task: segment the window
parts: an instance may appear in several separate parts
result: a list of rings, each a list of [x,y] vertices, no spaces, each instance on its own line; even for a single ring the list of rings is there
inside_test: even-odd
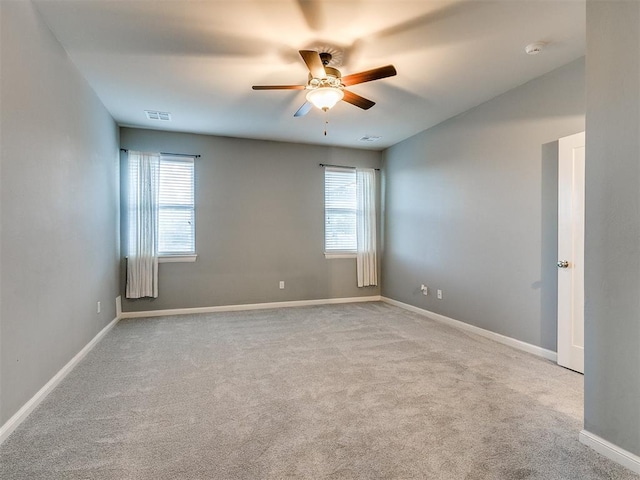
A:
[[[356,185],[356,169],[351,169],[331,167],[325,167],[325,254],[347,254],[356,255],[356,216],[357,212]]]
[[[158,186],[158,256],[163,257],[174,257],[195,256],[195,219],[194,196],[194,158],[185,156],[171,156],[161,155],[159,163]],[[129,232],[135,232],[135,222],[137,207],[135,188],[130,187],[129,196]],[[138,162],[130,156],[129,167],[130,182],[138,176]],[[133,252],[135,248],[135,235],[129,235],[129,251]]]
[[[179,255],[195,255],[195,222],[194,199],[194,157],[168,157],[162,156],[160,162],[159,189],[159,207],[158,220],[159,224],[158,251],[160,256]]]

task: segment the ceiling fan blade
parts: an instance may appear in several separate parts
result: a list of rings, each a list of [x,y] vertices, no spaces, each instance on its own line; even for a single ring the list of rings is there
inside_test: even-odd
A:
[[[308,68],[313,78],[317,78],[319,79],[326,78],[326,73],[322,61],[318,52],[310,50],[300,50],[299,52]]]
[[[344,95],[342,100],[365,110],[367,110],[376,104],[372,101],[347,90],[343,90]]]
[[[310,111],[313,106],[314,105],[309,102],[305,102],[298,110],[294,115],[294,117],[300,117],[305,115]]]
[[[388,66],[381,67],[366,71],[349,75],[342,77],[342,85],[349,86],[362,83],[397,75],[397,71],[393,65],[386,65]]]
[[[253,91],[254,90],[302,90],[306,88],[306,86],[300,85],[259,85],[257,86],[252,86]]]

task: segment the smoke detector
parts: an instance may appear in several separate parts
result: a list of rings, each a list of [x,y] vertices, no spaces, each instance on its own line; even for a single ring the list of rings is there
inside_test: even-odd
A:
[[[530,55],[535,55],[541,52],[546,45],[546,43],[544,42],[535,42],[530,44],[525,47],[525,52]]]

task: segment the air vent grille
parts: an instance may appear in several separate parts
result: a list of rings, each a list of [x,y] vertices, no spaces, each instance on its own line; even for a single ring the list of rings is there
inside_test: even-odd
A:
[[[373,142],[378,141],[381,137],[382,136],[366,135],[361,138],[360,137],[360,141],[365,142]]]
[[[146,117],[150,120],[171,121],[171,113],[167,112],[155,111],[149,110],[145,110]]]

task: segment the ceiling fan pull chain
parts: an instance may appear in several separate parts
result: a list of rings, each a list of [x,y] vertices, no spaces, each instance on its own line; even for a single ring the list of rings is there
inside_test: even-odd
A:
[[[324,132],[324,136],[327,136],[327,126],[329,122],[328,119],[328,114],[329,116],[328,110],[325,110],[325,123]]]

